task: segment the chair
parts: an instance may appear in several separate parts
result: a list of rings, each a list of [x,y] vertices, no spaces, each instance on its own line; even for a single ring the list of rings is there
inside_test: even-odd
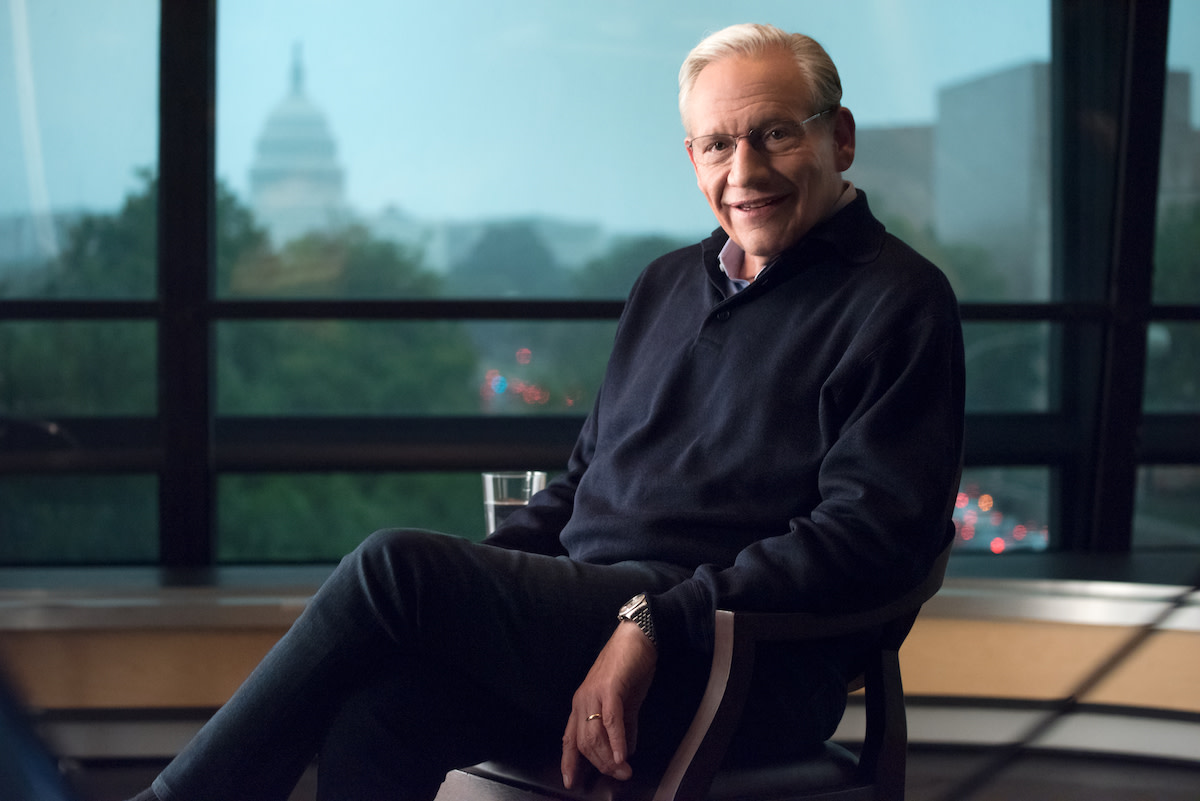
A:
[[[951,548],[948,544],[924,580],[903,596],[883,606],[866,611],[836,615],[716,612],[715,644],[709,681],[694,719],[663,775],[654,782],[638,775],[627,783],[600,777],[586,787],[566,791],[562,786],[558,753],[527,754],[515,760],[493,761],[449,773],[436,801],[744,801],[748,799],[846,801],[903,801],[906,766],[907,730],[898,652],[922,605],[941,587]],[[878,629],[880,647],[872,652],[861,679],[848,689],[865,691],[866,732],[859,757],[834,742],[825,743],[824,751],[810,757],[772,764],[726,765],[721,762],[738,723],[748,691],[758,643],[822,639]]]

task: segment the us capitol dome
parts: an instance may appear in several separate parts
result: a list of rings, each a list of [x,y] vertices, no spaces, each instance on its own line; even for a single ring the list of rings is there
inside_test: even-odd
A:
[[[289,94],[269,115],[257,143],[254,161],[249,172],[250,200],[256,218],[269,232],[273,243],[278,246],[309,232],[336,228],[347,220],[348,212],[344,198],[344,172],[337,159],[336,144],[324,113],[311,102],[305,94],[304,73],[299,46],[294,51]]]

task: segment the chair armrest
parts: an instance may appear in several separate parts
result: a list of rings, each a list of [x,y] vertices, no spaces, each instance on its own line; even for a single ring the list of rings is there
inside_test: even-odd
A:
[[[844,613],[753,613],[718,610],[715,638],[719,639],[723,634],[736,637],[738,641],[747,643],[814,640],[839,637],[880,628],[918,612],[923,604],[935,595],[942,585],[952,546],[953,542],[944,548],[923,580],[904,594],[882,605],[866,610]],[[721,618],[736,618],[724,625],[733,627],[726,631],[722,630]]]
[[[668,801],[703,797],[719,767],[740,719],[749,691],[758,644],[764,642],[804,641],[844,636],[864,631],[883,630],[884,647],[894,652],[907,634],[922,604],[936,594],[942,583],[953,543],[952,538],[921,582],[903,595],[881,606],[862,611],[839,614],[787,613],[751,613],[716,610],[714,624],[714,650],[708,683],[692,722],[658,786],[653,801]],[[884,668],[873,664],[867,672],[868,686],[879,681]]]

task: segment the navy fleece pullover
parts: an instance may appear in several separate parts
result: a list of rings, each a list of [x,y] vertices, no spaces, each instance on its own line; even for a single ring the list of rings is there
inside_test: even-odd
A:
[[[860,191],[858,198],[773,261],[748,288],[727,298],[716,256],[728,238],[723,232],[652,262],[637,280],[623,312],[602,389],[578,439],[568,470],[487,540],[493,544],[602,564],[643,559],[694,569],[692,577],[650,601],[660,649],[712,650],[713,610],[784,611],[852,610],[885,601],[917,583],[945,543],[961,460],[964,407],[962,335],[956,298],[939,269],[883,229]]]

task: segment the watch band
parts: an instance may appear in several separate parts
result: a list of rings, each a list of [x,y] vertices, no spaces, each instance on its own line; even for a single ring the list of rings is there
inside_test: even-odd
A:
[[[633,622],[653,644],[657,645],[653,620],[648,600],[645,594],[638,594],[623,606],[618,615],[619,620]]]

